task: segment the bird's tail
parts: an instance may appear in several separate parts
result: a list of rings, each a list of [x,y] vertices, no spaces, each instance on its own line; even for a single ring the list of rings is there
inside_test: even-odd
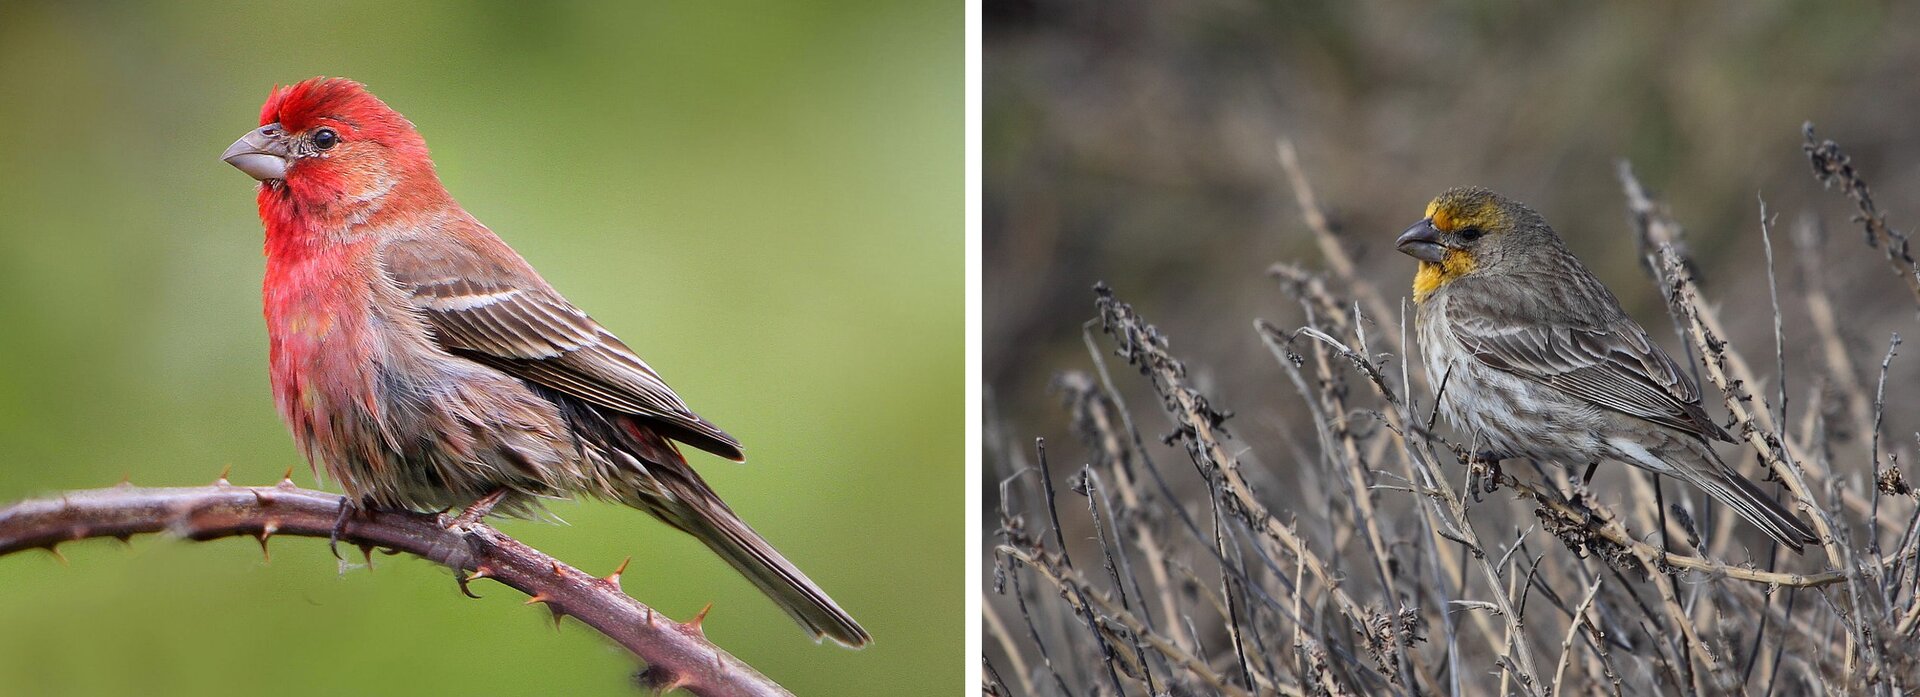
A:
[[[1802,553],[1806,544],[1819,544],[1819,539],[1809,527],[1756,485],[1729,467],[1716,461],[1716,472],[1704,473],[1694,483],[1776,541],[1791,548],[1796,553]]]
[[[870,635],[823,591],[714,496],[690,502],[678,523],[736,569],[806,629],[817,641],[824,637],[849,647],[861,648],[871,641]]]
[[[627,486],[613,486],[609,497],[648,512],[701,541],[744,576],[802,626],[817,641],[824,637],[851,648],[860,648],[871,642],[871,636],[821,589],[743,521],[722,500],[687,463],[671,441],[632,418],[609,420],[597,411],[585,410],[571,414],[580,425],[611,437],[613,454],[629,466],[617,469],[609,478],[626,480]]]

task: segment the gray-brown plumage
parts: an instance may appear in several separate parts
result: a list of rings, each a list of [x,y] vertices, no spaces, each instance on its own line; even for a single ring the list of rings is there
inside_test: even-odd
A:
[[[1686,481],[1711,495],[1776,540],[1797,552],[1819,540],[1806,525],[1720,459],[1710,442],[1734,440],[1701,409],[1699,389],[1689,377],[1620,307],[1614,296],[1567,250],[1558,236],[1536,212],[1482,188],[1449,189],[1429,205],[1426,217],[1401,235],[1398,248],[1421,261],[1415,278],[1416,328],[1431,383],[1441,390],[1440,410],[1473,441],[1472,448],[1507,457],[1524,457],[1574,466],[1616,460]]]

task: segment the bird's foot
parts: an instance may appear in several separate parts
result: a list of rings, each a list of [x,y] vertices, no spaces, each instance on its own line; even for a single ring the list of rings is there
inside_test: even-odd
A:
[[[1504,454],[1488,450],[1483,450],[1474,453],[1469,459],[1469,474],[1481,480],[1481,486],[1476,489],[1476,501],[1481,493],[1489,494],[1498,490],[1502,473],[1500,462],[1507,458]]]
[[[344,561],[337,548],[338,542],[343,535],[348,522],[360,508],[349,497],[341,496],[338,515],[329,536],[328,546],[330,551],[337,560]]]
[[[509,491],[505,488],[499,488],[476,501],[465,509],[446,526],[450,529],[455,528],[469,528],[485,517],[504,497]]]

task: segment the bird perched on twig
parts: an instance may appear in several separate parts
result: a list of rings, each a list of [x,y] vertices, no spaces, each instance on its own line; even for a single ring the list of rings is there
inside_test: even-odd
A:
[[[538,511],[542,500],[585,494],[639,508],[704,542],[812,633],[856,648],[869,642],[868,632],[737,516],[684,460],[676,441],[738,462],[744,457],[738,440],[692,411],[656,372],[621,341],[554,290],[516,253],[459,205],[439,182],[423,139],[410,122],[350,79],[317,78],[272,91],[255,129],[228,148],[223,159],[261,182],[256,199],[266,234],[265,308],[271,349],[271,383],[279,411],[311,463],[329,473],[360,506],[433,510],[467,506],[471,518],[493,510],[524,515]]]
[[[1702,489],[1774,539],[1798,552],[1819,541],[1813,531],[1750,481],[1719,459],[1710,440],[1735,441],[1702,410],[1697,384],[1620,307],[1615,297],[1575,258],[1541,216],[1524,205],[1482,188],[1455,188],[1430,202],[1425,217],[1399,236],[1396,248],[1420,261],[1413,285],[1418,338],[1441,411],[1474,441],[1470,448],[1491,453],[1495,459],[1521,457],[1585,466],[1589,481],[1599,460],[1614,460],[1680,479]]]

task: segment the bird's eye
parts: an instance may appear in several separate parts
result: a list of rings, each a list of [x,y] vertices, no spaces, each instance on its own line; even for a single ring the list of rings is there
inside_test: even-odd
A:
[[[1459,230],[1456,234],[1461,240],[1470,242],[1478,239],[1484,235],[1483,231],[1475,226]]]
[[[328,150],[338,144],[339,138],[336,132],[330,128],[321,128],[314,133],[312,137],[312,141],[315,147],[321,150]]]

